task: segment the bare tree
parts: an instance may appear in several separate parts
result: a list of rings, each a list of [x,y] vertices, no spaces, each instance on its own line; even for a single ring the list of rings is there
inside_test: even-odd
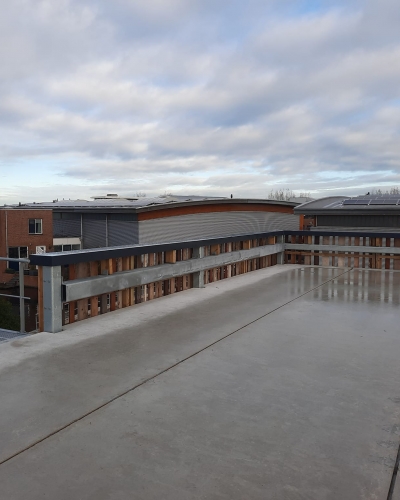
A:
[[[271,190],[268,196],[268,199],[270,199],[282,201],[287,201],[291,198],[296,197],[295,193],[291,190],[287,188],[285,189],[281,189]]]
[[[398,195],[400,194],[400,190],[399,187],[396,186],[391,188],[383,191],[379,188],[377,189],[373,189],[371,192],[372,195],[380,196],[389,195]]]
[[[291,201],[289,200],[296,201],[295,198],[304,198],[307,200],[312,200],[311,193],[309,192],[301,192],[297,194],[292,190],[288,188],[284,189],[280,189],[272,190],[269,192],[268,199],[283,201]]]

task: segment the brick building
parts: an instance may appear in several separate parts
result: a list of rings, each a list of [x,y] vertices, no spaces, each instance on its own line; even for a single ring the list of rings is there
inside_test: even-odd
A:
[[[284,201],[270,200],[168,196],[153,198],[120,198],[115,194],[89,201],[83,200],[65,200],[46,203],[40,203],[41,208],[50,208],[53,213],[53,239],[54,251],[63,251],[125,245],[161,243],[210,238],[242,234],[299,228],[299,217],[293,214],[293,209],[298,203]],[[24,207],[31,208],[38,205],[31,204]]]
[[[25,258],[32,254],[51,251],[53,250],[53,219],[52,210],[40,208],[41,209],[10,207],[0,208],[0,257]],[[19,264],[4,261],[0,261],[0,283],[7,283],[13,278],[13,274],[6,272],[6,268],[16,269]],[[24,278],[27,286],[37,286],[37,277],[28,275]]]
[[[299,229],[299,216],[292,213],[297,203],[284,201],[269,200],[216,198],[201,197],[165,196],[154,198],[121,198],[115,194],[89,200],[67,200],[39,203],[30,203],[0,208],[0,256],[23,258],[35,253],[67,251],[101,247],[172,242],[289,229]],[[0,261],[0,283],[9,282],[13,275],[5,272],[7,264]],[[27,285],[32,280],[27,276]]]

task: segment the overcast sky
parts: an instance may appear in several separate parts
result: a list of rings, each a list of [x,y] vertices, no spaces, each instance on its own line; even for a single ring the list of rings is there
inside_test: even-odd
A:
[[[400,12],[398,0],[345,1],[255,0],[1,0],[0,25],[0,203],[51,200],[55,198],[83,198],[112,192],[125,195],[143,192],[149,196],[166,193],[266,198],[271,189],[286,188],[319,196],[334,194],[360,194],[374,188],[400,185]]]

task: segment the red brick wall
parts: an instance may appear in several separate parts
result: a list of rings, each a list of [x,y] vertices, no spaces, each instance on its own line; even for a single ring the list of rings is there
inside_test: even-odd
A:
[[[0,257],[7,257],[7,247],[16,247],[24,246],[28,247],[28,255],[36,253],[36,246],[46,246],[47,252],[52,250],[53,240],[53,229],[52,210],[15,209],[3,208],[0,211]],[[29,219],[42,219],[42,234],[29,234]],[[0,260],[0,283],[7,282],[14,276],[4,272],[7,266],[6,262]],[[6,224],[7,226],[7,237],[6,234]],[[28,279],[29,282],[33,280]]]

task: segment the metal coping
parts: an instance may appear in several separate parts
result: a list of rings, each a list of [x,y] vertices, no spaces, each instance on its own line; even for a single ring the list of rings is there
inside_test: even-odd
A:
[[[254,233],[242,235],[235,235],[227,237],[185,241],[144,245],[135,245],[78,250],[69,252],[40,254],[34,254],[30,256],[30,261],[32,265],[47,266],[52,266],[72,264],[106,259],[139,255],[149,253],[153,253],[190,248],[195,248],[210,245],[226,243],[285,234],[283,230],[263,233]]]
[[[382,238],[400,238],[400,232],[389,232],[355,231],[319,231],[314,229],[311,231],[292,231],[288,230],[281,232],[285,235],[315,236],[336,236],[359,237]]]
[[[281,205],[293,208],[300,204],[294,201],[276,200],[270,199],[232,198],[207,198],[198,200],[171,200],[159,198],[144,199],[141,204],[122,199],[118,200],[114,200],[111,198],[100,200],[65,200],[58,202],[30,203],[22,205],[12,205],[8,207],[0,207],[8,209],[39,209],[59,211],[68,211],[77,212],[90,211],[101,212],[105,210],[118,211],[124,211],[143,212],[178,207],[217,204],[225,205],[236,204],[252,204]]]
[[[255,233],[216,238],[166,243],[143,245],[98,248],[58,253],[36,254],[30,255],[30,262],[34,265],[51,267],[56,266],[73,264],[115,258],[139,255],[149,253],[153,253],[190,248],[196,248],[204,246],[275,236],[286,236],[290,235],[299,236],[325,236],[387,238],[400,238],[400,232],[396,233],[365,232],[331,231],[312,231],[286,230],[284,231],[276,231],[261,233]]]

